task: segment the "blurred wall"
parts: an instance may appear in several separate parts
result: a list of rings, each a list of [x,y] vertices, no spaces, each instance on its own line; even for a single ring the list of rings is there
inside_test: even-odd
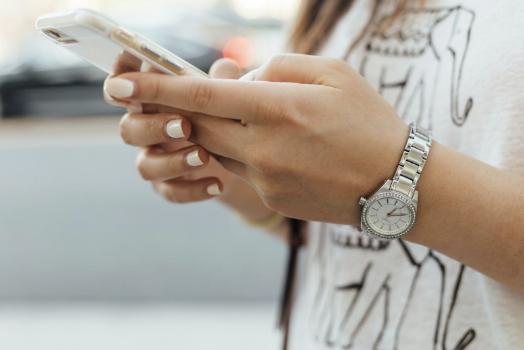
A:
[[[273,300],[279,295],[285,259],[285,246],[265,233],[245,227],[226,209],[214,201],[188,205],[175,205],[164,202],[138,175],[134,166],[136,150],[117,141],[110,143],[41,145],[39,140],[26,135],[27,142],[22,138],[18,144],[0,145],[0,299],[120,299],[247,300]],[[18,132],[22,136],[31,128],[25,124]],[[4,130],[4,141],[7,134],[14,138],[18,134]],[[74,129],[81,136],[83,130],[81,125]],[[45,139],[52,139],[54,135],[40,135]],[[46,133],[33,129],[35,135]],[[114,135],[115,141],[117,136],[115,119]]]

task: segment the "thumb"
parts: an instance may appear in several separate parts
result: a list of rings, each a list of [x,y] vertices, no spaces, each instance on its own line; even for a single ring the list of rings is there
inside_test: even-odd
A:
[[[224,58],[221,58],[213,63],[210,69],[209,74],[212,78],[227,79],[238,79],[241,77],[241,73],[240,69],[236,63],[232,60]]]

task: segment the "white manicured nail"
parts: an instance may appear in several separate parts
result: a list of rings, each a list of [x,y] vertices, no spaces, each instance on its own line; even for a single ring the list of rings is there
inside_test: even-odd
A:
[[[200,159],[199,154],[198,155],[199,150],[196,150],[189,153],[186,158],[189,165],[194,167],[199,166],[204,164],[202,160]]]
[[[104,95],[108,104],[112,106],[117,107],[127,108],[128,104],[123,102],[120,102],[115,100],[108,94],[106,90],[104,90]]]
[[[166,131],[169,136],[173,138],[181,138],[185,136],[182,127],[182,120],[180,119],[176,119],[178,120],[173,120],[169,121],[166,127]],[[198,151],[199,150],[195,151],[198,152]]]
[[[210,195],[220,195],[221,193],[220,189],[218,185],[219,184],[212,184],[207,187],[207,193]]]
[[[108,92],[107,92],[105,87],[104,86],[104,90],[103,92],[106,99],[110,101],[114,101],[114,100]]]
[[[108,81],[106,85],[106,89],[107,93],[113,97],[120,98],[126,98],[132,96],[134,91],[134,83],[131,81],[119,78],[113,78]]]

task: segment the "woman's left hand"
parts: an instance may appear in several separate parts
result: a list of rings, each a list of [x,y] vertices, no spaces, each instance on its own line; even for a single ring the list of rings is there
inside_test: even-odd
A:
[[[190,120],[193,130],[189,141],[199,144],[215,155],[223,166],[243,179],[256,189],[268,207],[287,216],[301,219],[355,225],[360,223],[359,198],[375,191],[388,179],[393,177],[410,130],[388,103],[354,70],[341,60],[299,55],[278,55],[240,81],[164,75],[153,73],[126,73],[110,80],[106,87],[108,93],[121,100],[170,106]],[[164,128],[164,122],[158,121],[158,130]],[[136,132],[151,133],[153,130],[138,130]]]

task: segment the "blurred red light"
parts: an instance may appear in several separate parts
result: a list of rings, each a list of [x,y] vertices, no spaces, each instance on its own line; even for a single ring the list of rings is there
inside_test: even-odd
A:
[[[228,40],[225,45],[223,49],[223,57],[228,58],[235,60],[240,67],[243,68],[250,66],[253,62],[254,58],[254,50],[252,45],[250,41],[245,38],[241,37],[235,37]]]

